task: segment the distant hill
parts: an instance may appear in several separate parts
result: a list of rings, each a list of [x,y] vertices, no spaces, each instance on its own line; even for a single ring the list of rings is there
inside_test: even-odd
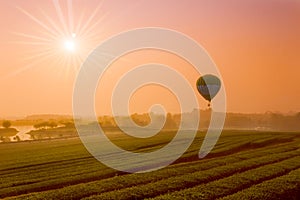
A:
[[[289,113],[285,114],[274,112],[267,112],[265,113],[227,113],[224,126],[224,129],[252,130],[275,131],[300,131],[300,112]],[[186,120],[184,122],[189,128],[189,124],[193,124],[197,113],[200,113],[200,120],[199,129],[207,129],[210,123],[211,111],[209,110],[201,110],[195,109],[189,113],[178,114],[173,114],[169,113],[166,117],[166,122],[163,128],[170,129],[177,129],[180,125],[180,121],[182,116],[184,115]],[[58,123],[67,122],[72,122],[74,118],[70,115],[44,114],[40,115],[30,115],[22,119],[12,120],[12,126],[34,125],[41,122],[48,121],[53,121]],[[131,117],[138,125],[143,126],[148,125],[151,121],[148,113],[138,114],[134,113]],[[99,116],[98,120],[103,127],[117,127],[115,120],[112,116]],[[129,116],[117,116],[118,120],[122,126],[126,126],[127,121]],[[155,114],[152,117],[159,119],[155,121],[160,121],[164,119],[163,115]],[[0,119],[0,123],[4,122]]]
[[[252,114],[242,113],[226,113],[226,117],[224,127],[224,129],[249,130],[268,131],[300,131],[300,113],[291,113],[285,114],[279,113],[267,112],[265,113],[256,113]],[[194,109],[191,113],[175,114],[168,114],[166,118],[166,122],[164,128],[169,129],[176,129],[180,126],[181,118],[184,114],[185,121],[183,123],[188,127],[196,122],[195,120],[198,113],[200,114],[200,118],[199,129],[207,129],[210,123],[211,114],[211,110],[202,110]],[[150,123],[151,121],[147,114],[134,114],[130,117],[138,124],[144,126]],[[113,118],[108,116],[104,117],[100,117],[99,120],[102,125],[105,126],[115,127],[116,124]],[[117,117],[120,119],[118,121],[124,126],[126,126],[126,116],[121,117]],[[163,120],[161,115],[155,115],[152,117]]]
[[[48,121],[60,122],[65,121],[65,122],[74,120],[72,119],[74,118],[70,115],[66,115],[50,114],[42,114],[38,115],[30,115],[23,118],[19,118],[15,119],[11,118],[7,118],[6,120],[10,120],[12,124],[12,126],[31,126],[41,122]],[[0,127],[4,120],[3,118],[1,121],[0,119]]]
[[[65,115],[49,114],[43,114],[39,115],[30,115],[24,118],[23,120],[57,120],[70,119],[73,117],[70,115]]]

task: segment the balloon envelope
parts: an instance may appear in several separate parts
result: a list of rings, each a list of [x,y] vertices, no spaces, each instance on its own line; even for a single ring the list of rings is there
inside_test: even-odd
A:
[[[210,101],[216,96],[219,91],[221,87],[221,82],[219,78],[213,75],[212,75],[208,74],[210,75],[205,75],[199,78],[196,83],[198,91],[201,95],[203,97],[207,100]]]

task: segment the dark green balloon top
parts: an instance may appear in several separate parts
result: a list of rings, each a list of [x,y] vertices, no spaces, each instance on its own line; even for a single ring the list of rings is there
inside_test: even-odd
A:
[[[213,75],[209,74],[203,76],[198,79],[196,85],[199,92],[206,100],[211,101],[217,94],[220,89],[221,86],[221,82],[219,78]]]

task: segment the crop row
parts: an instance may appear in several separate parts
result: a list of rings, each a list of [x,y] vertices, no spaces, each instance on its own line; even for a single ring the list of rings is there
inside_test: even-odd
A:
[[[116,189],[120,189],[137,185],[145,184],[157,181],[171,177],[174,177],[186,174],[210,169],[234,163],[253,158],[257,159],[256,158],[267,155],[276,155],[279,153],[286,152],[284,155],[292,154],[288,151],[295,151],[295,145],[283,145],[279,147],[281,148],[275,147],[270,148],[270,147],[261,149],[261,150],[241,152],[229,157],[223,158],[216,158],[204,160],[200,160],[195,162],[183,163],[172,165],[167,168],[153,172],[149,173],[141,174],[132,174],[124,176],[119,176],[107,179],[92,182],[88,183],[80,184],[70,186],[59,189],[46,191],[44,192],[34,193],[27,195],[32,197],[39,196],[43,198],[51,199],[55,199],[61,196],[78,198],[99,193]],[[64,180],[56,179],[53,176],[51,181],[38,183],[27,186],[12,189],[17,190],[19,194],[30,189],[38,188],[40,187],[59,183],[60,181],[67,182],[70,178],[66,177]],[[90,174],[88,173],[86,174],[82,174],[82,178]],[[74,191],[83,191],[79,193]],[[74,179],[74,176],[70,177]]]
[[[298,169],[293,171],[286,175],[281,176],[261,183],[228,196],[227,196],[221,199],[223,200],[238,199],[246,199],[259,200],[263,199],[266,200],[283,199],[296,200],[300,199],[300,169]],[[272,193],[269,192],[272,191]]]
[[[250,170],[240,173],[234,174],[231,176],[204,184],[198,185],[198,186],[186,189],[156,197],[155,200],[172,199],[214,199],[226,196],[232,194],[249,187],[252,185],[261,183],[261,182],[272,179],[278,176],[281,176],[288,173],[293,170],[300,168],[300,155],[292,158],[279,162],[275,164],[271,164]]]
[[[139,185],[128,188],[113,191],[100,194],[101,195],[91,196],[91,199],[95,198],[98,199],[139,199],[147,197],[152,197],[169,192],[191,187],[201,184],[205,183],[225,177],[230,176],[236,173],[240,173],[254,168],[268,164],[271,164],[299,155],[299,152],[288,152],[285,153],[269,156],[260,157],[234,163],[230,165],[225,165],[220,167],[216,167],[212,169],[202,171],[200,170],[196,172],[182,175],[180,176],[174,176],[169,178],[154,182],[143,185]]]
[[[100,165],[100,163],[93,160],[93,158],[85,159],[77,161],[75,160],[72,162],[63,162],[47,164],[15,170],[11,170],[6,173],[1,174],[0,185],[0,189],[11,186],[16,185],[21,185],[23,181],[29,180],[42,181],[47,180],[50,178],[60,177],[67,176],[72,174],[75,175],[79,173],[87,173],[99,170],[101,167],[105,169],[103,165]]]
[[[79,139],[71,139],[73,140],[59,141],[38,141],[32,142],[16,143],[0,144],[1,159],[0,168],[0,172],[12,169],[22,169],[31,166],[45,164],[43,163],[57,162],[79,158],[90,156],[82,144]]]

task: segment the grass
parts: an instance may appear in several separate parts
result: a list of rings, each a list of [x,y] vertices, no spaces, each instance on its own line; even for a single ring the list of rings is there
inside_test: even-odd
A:
[[[283,198],[288,192],[290,199],[294,199],[300,189],[299,183],[300,153],[300,133],[287,133],[239,131],[224,131],[221,136],[216,147],[205,159],[199,160],[197,156],[204,134],[200,132],[194,142],[184,155],[171,165],[163,169],[148,173],[138,174],[128,174],[116,171],[107,167],[96,160],[88,153],[78,138],[72,138],[60,140],[53,140],[33,141],[14,143],[0,143],[0,149],[1,162],[0,167],[0,198],[21,199],[140,199],[148,198],[161,199],[214,199],[219,198],[232,199],[244,199],[266,197],[278,199]],[[174,132],[165,132],[145,141],[139,140],[138,145],[136,140],[131,141],[128,137],[117,133],[109,136],[118,145],[135,152],[144,152],[153,151],[167,144],[174,137]]]
[[[0,137],[9,137],[14,136],[19,132],[14,128],[0,128]]]

